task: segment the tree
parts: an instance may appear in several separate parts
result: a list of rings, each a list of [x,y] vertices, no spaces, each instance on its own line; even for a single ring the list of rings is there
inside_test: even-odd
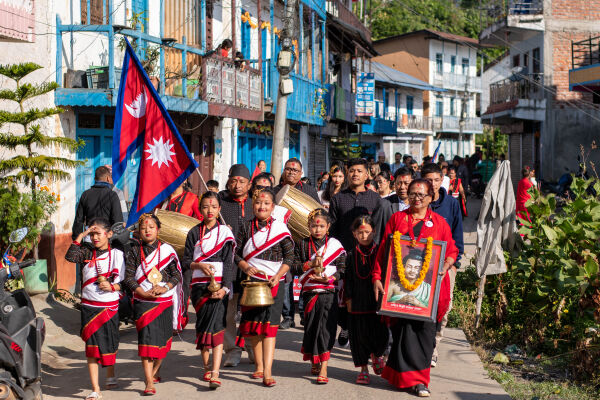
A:
[[[85,162],[51,155],[55,150],[62,149],[75,152],[86,143],[82,140],[76,140],[64,137],[54,137],[43,134],[40,124],[40,120],[63,112],[61,108],[52,107],[40,109],[33,107],[26,110],[25,102],[37,97],[54,91],[58,86],[55,82],[36,84],[21,82],[26,76],[42,67],[34,63],[24,63],[15,65],[0,66],[0,74],[16,82],[16,89],[0,89],[0,99],[13,101],[18,104],[19,110],[15,112],[0,111],[0,124],[11,123],[23,126],[23,134],[0,133],[0,146],[13,151],[17,151],[23,147],[25,154],[18,154],[8,159],[0,160],[0,181],[3,185],[22,183],[30,186],[32,194],[35,198],[37,184],[44,180],[55,180],[62,181],[70,179],[71,175],[64,170],[75,168]],[[42,154],[38,152],[42,150],[49,150]]]

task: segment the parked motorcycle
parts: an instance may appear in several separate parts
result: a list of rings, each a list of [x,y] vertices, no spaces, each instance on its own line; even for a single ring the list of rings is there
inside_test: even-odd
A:
[[[30,260],[18,263],[9,253],[10,247],[15,243],[22,241],[28,232],[27,228],[22,228],[11,233],[9,239],[10,244],[0,263],[0,399],[14,399],[35,400],[42,399],[41,380],[41,349],[45,334],[45,327],[44,320],[36,315],[31,299],[24,289],[19,289],[12,291],[6,289],[6,284],[9,279],[17,279],[22,277],[21,269],[34,264],[36,260]]]

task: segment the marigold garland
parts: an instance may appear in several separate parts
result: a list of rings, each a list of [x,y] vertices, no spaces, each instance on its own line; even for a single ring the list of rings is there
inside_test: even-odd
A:
[[[394,251],[396,259],[396,267],[400,283],[406,290],[411,291],[415,290],[421,285],[425,278],[429,269],[430,263],[432,256],[432,252],[433,238],[428,236],[427,241],[424,260],[418,279],[412,284],[406,279],[405,270],[402,259],[402,250],[400,241],[402,234],[398,231],[396,231],[393,236]]]

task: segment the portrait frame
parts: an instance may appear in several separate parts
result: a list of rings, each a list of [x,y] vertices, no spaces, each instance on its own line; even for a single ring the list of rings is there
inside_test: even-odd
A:
[[[429,268],[423,281],[414,291],[407,291],[399,281],[393,246],[393,235],[389,235],[385,262],[382,266],[382,283],[385,293],[379,300],[378,314],[391,317],[411,319],[432,322],[436,322],[440,288],[443,278],[439,273],[444,264],[446,248],[446,242],[434,240],[432,246],[432,255]],[[403,235],[400,240],[403,258],[408,257],[410,260],[410,254],[425,253],[427,239],[422,239],[412,248],[410,236]]]

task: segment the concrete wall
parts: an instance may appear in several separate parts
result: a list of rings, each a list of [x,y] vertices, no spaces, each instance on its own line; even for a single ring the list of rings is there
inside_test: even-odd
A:
[[[476,77],[477,71],[477,52],[473,48],[455,43],[447,42],[431,39],[429,42],[429,77],[431,78],[436,72],[436,56],[438,53],[443,55],[443,73],[451,73],[451,57],[456,56],[455,74],[462,75],[462,59],[465,58],[469,60],[469,65],[468,76]],[[431,79],[428,83],[434,83]]]
[[[510,68],[510,57],[507,55],[495,64],[484,71],[482,75],[481,112],[482,114],[486,112],[490,104],[490,84],[501,81],[507,78],[511,75]]]
[[[386,40],[374,43],[375,50],[382,55],[374,58],[373,60],[408,74],[429,83],[429,44],[424,34],[392,40]]]

